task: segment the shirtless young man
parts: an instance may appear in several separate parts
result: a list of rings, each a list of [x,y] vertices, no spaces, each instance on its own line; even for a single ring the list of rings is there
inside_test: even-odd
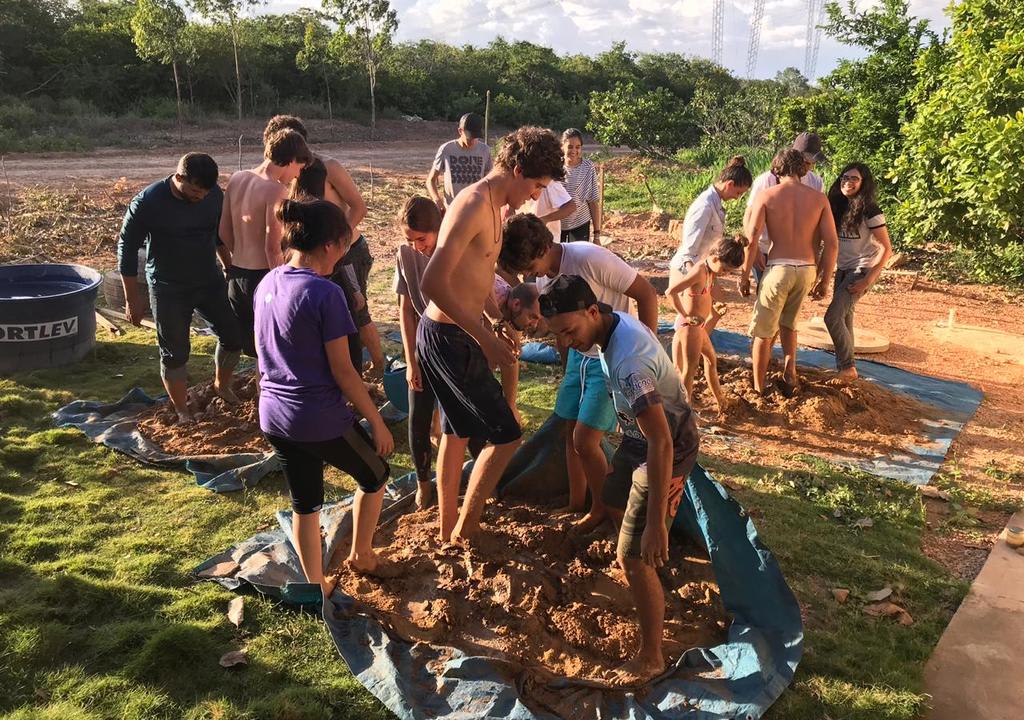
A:
[[[510,344],[480,322],[486,301],[494,286],[495,264],[502,247],[501,209],[505,206],[518,207],[529,198],[536,199],[547,183],[564,178],[562,149],[556,136],[550,131],[535,127],[524,127],[506,136],[494,168],[483,178],[457,195],[442,222],[437,245],[424,271],[421,290],[430,301],[417,328],[416,352],[423,383],[428,384],[441,405],[444,428],[438,461],[440,541],[464,542],[478,533],[483,508],[521,439],[521,429],[491,370],[497,366],[510,364],[515,358]],[[457,504],[463,457],[471,437],[484,438],[488,443],[475,462],[461,514]]]
[[[332,280],[346,291],[346,299],[353,298],[349,308],[358,329],[358,335],[350,337],[350,353],[355,367],[360,370],[363,365],[362,347],[366,347],[370,354],[372,367],[371,374],[378,377],[383,374],[385,359],[378,330],[371,317],[367,299],[368,280],[373,261],[366,239],[358,230],[358,226],[366,216],[367,208],[359,190],[348,171],[337,159],[320,154],[314,154],[324,165],[327,175],[322,198],[333,203],[342,209],[356,239],[331,276]],[[297,131],[308,143],[308,133],[302,119],[289,115],[277,115],[270,119],[264,131],[264,140],[275,132],[285,129]]]
[[[599,244],[586,242],[556,243],[549,229],[536,216],[518,214],[507,220],[501,256],[502,264],[513,271],[537,275],[537,287],[543,292],[561,275],[575,275],[583,278],[601,302],[617,311],[630,312],[630,298],[636,302],[637,315],[652,332],[656,331],[658,318],[658,296],[650,282],[615,254]],[[564,378],[558,389],[554,413],[566,422],[566,455],[569,484],[569,512],[584,511],[588,487],[591,495],[591,509],[575,523],[580,532],[590,532],[605,520],[608,513],[603,501],[602,489],[608,470],[607,459],[602,444],[605,435],[615,429],[617,423],[614,405],[608,393],[599,360],[599,348],[595,345],[584,349],[567,348]]]
[[[255,168],[234,173],[228,181],[218,235],[231,257],[231,265],[227,268],[229,301],[240,325],[243,337],[243,351],[251,357],[255,357],[253,297],[257,286],[269,270],[284,263],[281,245],[283,226],[274,213],[277,204],[287,197],[290,184],[312,158],[305,141],[299,133],[286,129],[272,135],[264,144],[264,161]]]
[[[784,377],[779,389],[788,397],[797,391],[798,383],[796,364],[797,340],[796,323],[804,297],[810,292],[813,298],[821,298],[835,271],[838,249],[837,232],[827,197],[820,192],[800,183],[808,165],[804,153],[796,149],[786,149],[777,154],[772,163],[772,171],[779,179],[779,184],[760,192],[747,217],[745,231],[746,237],[759,238],[766,227],[772,240],[765,273],[759,285],[750,331],[752,338],[753,384],[756,392],[763,394],[774,336],[779,332],[785,358]],[[758,245],[752,242],[747,248],[740,281],[740,291],[745,297],[750,295],[750,272],[756,260]],[[816,258],[816,240],[820,236],[822,244],[821,258]]]

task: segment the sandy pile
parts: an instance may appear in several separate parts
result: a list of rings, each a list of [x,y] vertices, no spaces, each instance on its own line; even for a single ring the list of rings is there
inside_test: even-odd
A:
[[[271,449],[263,438],[259,428],[256,377],[251,373],[236,377],[234,390],[242,402],[237,405],[229,405],[215,394],[211,381],[189,388],[189,403],[195,422],[188,425],[179,425],[176,413],[169,402],[157,404],[138,418],[138,428],[143,435],[168,453],[180,455],[213,455],[239,453],[268,453]]]
[[[667,228],[670,218],[668,214],[650,211],[642,213],[631,214],[619,213],[609,213],[605,219],[603,226],[605,230],[626,229],[663,230]]]
[[[859,456],[873,457],[879,454],[888,454],[912,442],[924,442],[924,421],[936,418],[935,410],[911,397],[866,380],[859,380],[849,383],[837,379],[834,373],[803,367],[799,368],[801,387],[793,397],[787,399],[775,384],[782,378],[781,367],[771,367],[768,376],[768,394],[762,398],[753,391],[751,367],[735,359],[719,357],[718,364],[720,383],[729,403],[725,418],[715,422],[732,430],[739,430],[756,437],[767,437],[787,441],[796,451],[805,446],[832,448]],[[714,400],[701,371],[694,388],[697,408],[714,408]]]
[[[189,388],[189,403],[195,422],[190,425],[180,425],[176,414],[169,402],[159,404],[142,414],[138,420],[139,431],[148,439],[170,454],[183,455],[210,455],[271,452],[271,447],[264,439],[260,430],[258,414],[257,378],[252,372],[237,376],[234,383],[235,393],[242,402],[237,405],[230,405],[216,395],[211,381]],[[378,408],[386,402],[383,385],[367,383],[368,392]]]
[[[542,685],[555,676],[605,681],[607,672],[626,661],[638,647],[638,624],[623,573],[613,566],[615,551],[610,528],[582,537],[570,532],[572,517],[539,507],[490,501],[484,516],[484,532],[472,550],[437,544],[437,509],[409,513],[377,531],[375,542],[382,556],[397,563],[399,578],[381,579],[359,576],[342,568],[338,586],[370,608],[391,630],[407,640],[452,646],[469,653],[500,657],[521,665],[528,686]],[[671,664],[688,648],[718,644],[726,637],[727,619],[708,558],[697,545],[682,546],[672,539],[671,566],[661,570],[667,601],[665,637],[666,660]]]

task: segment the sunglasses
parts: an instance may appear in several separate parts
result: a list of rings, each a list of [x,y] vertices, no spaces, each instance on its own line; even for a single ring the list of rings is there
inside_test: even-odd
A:
[[[844,174],[840,178],[840,182],[844,184],[855,184],[859,183],[863,180],[860,176],[856,176]]]

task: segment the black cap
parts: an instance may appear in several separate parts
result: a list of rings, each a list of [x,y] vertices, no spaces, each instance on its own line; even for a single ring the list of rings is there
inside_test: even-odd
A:
[[[822,143],[818,134],[811,132],[803,132],[797,136],[792,147],[804,153],[808,160],[817,163],[825,162],[827,159],[826,155],[822,152]]]
[[[546,292],[539,296],[540,310],[543,317],[550,318],[556,315],[583,310],[591,306],[596,306],[601,313],[610,314],[613,310],[611,306],[598,301],[593,291],[585,279],[576,275],[560,275]]]
[[[484,119],[479,115],[475,113],[466,113],[460,118],[459,127],[465,131],[470,137],[480,139],[484,137]]]

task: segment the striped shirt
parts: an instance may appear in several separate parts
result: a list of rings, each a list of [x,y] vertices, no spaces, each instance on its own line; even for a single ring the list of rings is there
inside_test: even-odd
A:
[[[566,175],[564,183],[565,188],[577,206],[576,211],[570,216],[561,220],[561,229],[565,231],[577,228],[592,220],[588,203],[598,201],[598,191],[594,163],[588,159],[583,159],[576,167],[565,166]]]

